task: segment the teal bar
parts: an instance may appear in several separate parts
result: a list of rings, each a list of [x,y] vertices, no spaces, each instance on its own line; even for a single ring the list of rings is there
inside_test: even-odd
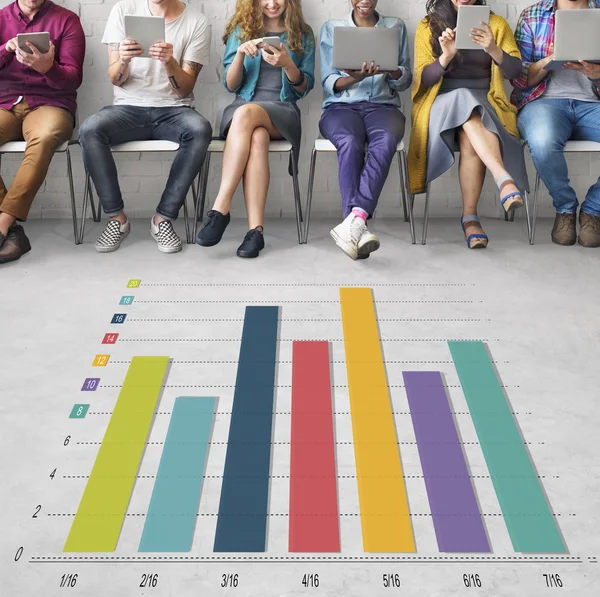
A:
[[[515,552],[528,553],[563,553],[567,551],[525,444],[522,438],[484,343],[475,341],[453,341],[448,343],[478,437]]]
[[[138,552],[189,552],[191,549],[197,516],[200,495],[216,402],[216,398],[178,397],[175,401],[143,531]]]

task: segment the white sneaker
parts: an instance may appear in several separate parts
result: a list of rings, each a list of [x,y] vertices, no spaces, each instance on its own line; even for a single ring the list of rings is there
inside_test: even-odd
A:
[[[95,248],[98,253],[106,253],[116,251],[120,246],[123,240],[126,238],[130,231],[130,225],[128,219],[123,225],[117,219],[110,219],[102,233],[95,243]]]
[[[366,225],[363,233],[358,243],[358,259],[364,259],[369,257],[370,253],[374,252],[380,248],[380,241],[378,236],[369,231]]]
[[[157,243],[159,251],[166,253],[174,253],[182,250],[182,242],[174,229],[171,221],[166,220],[162,221],[157,225],[154,222],[154,216],[151,220],[151,235]]]
[[[366,224],[364,220],[353,213],[350,213],[343,222],[331,230],[330,234],[336,243],[351,259],[356,260],[358,256],[358,244],[362,235],[366,228]]]

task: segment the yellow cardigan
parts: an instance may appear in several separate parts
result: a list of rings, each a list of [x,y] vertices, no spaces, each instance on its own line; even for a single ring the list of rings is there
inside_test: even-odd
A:
[[[422,87],[421,80],[423,69],[435,60],[431,40],[431,32],[427,19],[423,19],[417,27],[415,39],[415,70],[412,94],[413,105],[412,112],[412,126],[408,156],[408,164],[411,194],[424,192],[426,185],[427,151],[429,120],[430,112],[442,84],[442,80],[430,88]],[[517,108],[509,102],[504,89],[504,77],[499,67],[492,61],[490,89],[488,95],[488,100],[508,132],[518,137],[516,118]],[[497,45],[509,55],[522,58],[509,25],[502,17],[492,13],[489,23]]]

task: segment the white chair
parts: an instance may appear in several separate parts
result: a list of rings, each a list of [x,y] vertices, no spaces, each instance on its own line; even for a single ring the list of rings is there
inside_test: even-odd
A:
[[[164,140],[144,140],[123,143],[111,146],[112,153],[139,153],[176,152],[179,148],[179,144],[175,142]],[[78,244],[83,242],[88,199],[92,209],[93,220],[99,223],[101,206],[96,209],[94,202],[90,175],[86,170],[86,178],[83,202],[82,217],[79,239]],[[188,212],[187,199],[183,206],[186,237],[186,241],[189,245],[191,241],[190,234],[190,226]],[[194,205],[197,205],[197,201],[201,175],[199,172],[197,182],[193,183],[191,187],[193,196]]]
[[[74,242],[78,245],[77,220],[73,177],[71,157],[69,147],[72,144],[77,142],[75,141],[67,141],[60,145],[55,151],[55,153],[62,153],[66,154],[67,164],[67,176],[69,183],[69,187],[71,202],[71,207],[73,224]],[[24,154],[26,147],[26,141],[12,141],[4,144],[0,145],[0,166],[1,164],[1,158],[3,154]]]
[[[414,226],[412,205],[409,209],[408,203],[410,196],[408,184],[408,174],[406,153],[403,141],[400,141],[396,149],[398,158],[400,182],[400,189],[401,201],[404,213],[404,219],[410,223],[410,227],[412,244],[415,244],[415,231]],[[312,150],[309,177],[305,229],[304,232],[304,242],[307,244],[314,183],[316,164],[318,153],[336,153],[337,151],[334,145],[329,140],[320,138],[316,140]]]
[[[600,142],[584,141],[568,141],[563,151],[566,153],[585,153],[592,152],[596,153],[600,152]],[[536,177],[532,209],[532,213],[530,217],[532,224],[530,234],[530,244],[533,245],[535,241],[535,234],[537,214],[538,204],[539,190],[541,179],[539,173],[536,173]]]
[[[225,140],[216,138],[212,140],[209,146],[207,154],[201,174],[200,192],[198,193],[199,201],[196,202],[195,207],[193,230],[193,238],[195,243],[197,231],[197,222],[203,220],[208,182],[211,157],[213,153],[218,154],[222,154],[225,147]],[[288,153],[293,170],[292,179],[296,214],[298,237],[299,244],[303,244],[302,224],[303,218],[298,175],[297,165],[292,158],[292,146],[290,142],[283,140],[270,141],[269,153]]]

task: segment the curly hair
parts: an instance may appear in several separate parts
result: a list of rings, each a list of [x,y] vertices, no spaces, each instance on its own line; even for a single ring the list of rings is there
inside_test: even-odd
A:
[[[227,25],[222,39],[224,44],[236,28],[240,28],[239,40],[243,42],[262,37],[266,34],[264,23],[263,12],[259,0],[237,0],[234,15]],[[287,35],[287,45],[290,50],[301,55],[304,51],[302,41],[303,35],[311,35],[311,30],[304,20],[301,4],[301,0],[286,0],[286,6],[284,14],[284,24]]]

